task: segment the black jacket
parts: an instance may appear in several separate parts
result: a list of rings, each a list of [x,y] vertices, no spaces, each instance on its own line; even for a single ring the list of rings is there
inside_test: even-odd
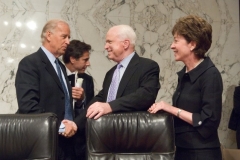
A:
[[[228,126],[228,128],[233,130],[237,130],[237,128],[240,128],[240,127],[238,127],[240,124],[240,86],[236,87],[235,88],[233,99],[234,106],[233,107],[230,118]]]
[[[178,85],[176,90],[173,96],[173,106],[180,108],[189,112],[193,113],[192,117],[193,125],[191,125],[177,117],[174,118],[175,132],[175,142],[177,147],[197,149],[219,147],[220,144],[217,132],[221,117],[222,105],[222,95],[223,87],[221,75],[208,56],[206,59],[195,68],[189,72],[185,74],[186,68],[185,66],[178,74]]]

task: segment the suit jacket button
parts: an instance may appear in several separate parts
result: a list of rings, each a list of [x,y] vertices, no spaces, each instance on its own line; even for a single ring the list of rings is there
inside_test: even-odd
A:
[[[202,123],[202,121],[199,121],[198,124],[201,125]]]

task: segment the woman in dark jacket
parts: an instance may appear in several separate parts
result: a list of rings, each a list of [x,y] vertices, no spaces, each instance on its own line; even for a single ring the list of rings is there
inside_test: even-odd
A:
[[[174,115],[175,137],[176,152],[175,153],[175,160],[221,160],[222,158],[219,139],[217,131],[220,123],[222,107],[222,95],[223,87],[221,75],[209,57],[204,56],[210,47],[212,42],[212,26],[206,21],[198,16],[188,15],[190,16],[183,17],[178,20],[173,28],[172,33],[175,38],[170,48],[174,51],[175,61],[181,61],[186,65],[178,73],[178,84],[172,99],[173,101],[173,106],[163,101],[153,104],[149,109],[149,113],[155,113],[161,109]]]
[[[228,128],[236,131],[237,148],[240,149],[240,84],[239,82],[239,86],[235,87],[233,99],[233,103],[234,105],[230,118],[228,126]]]
[[[238,86],[235,88],[234,95],[234,108],[236,112],[237,119],[237,123],[236,136],[237,144],[237,148],[240,149],[240,86]]]

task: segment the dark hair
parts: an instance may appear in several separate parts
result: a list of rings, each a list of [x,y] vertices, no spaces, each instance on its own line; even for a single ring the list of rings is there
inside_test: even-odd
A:
[[[195,54],[198,58],[202,58],[204,57],[206,52],[208,51],[211,46],[212,40],[212,26],[205,20],[200,17],[193,15],[187,15],[189,16],[182,17],[178,19],[172,30],[172,34],[175,35],[175,34],[183,36],[189,44],[191,41],[195,41],[196,42],[196,46],[193,50]]]
[[[69,45],[68,45],[66,50],[65,53],[62,58],[64,63],[66,63],[66,64],[70,62],[70,57],[72,57],[76,59],[78,59],[82,56],[84,52],[89,52],[91,50],[91,46],[90,45],[85,43],[86,42],[82,42],[78,40],[72,40]]]

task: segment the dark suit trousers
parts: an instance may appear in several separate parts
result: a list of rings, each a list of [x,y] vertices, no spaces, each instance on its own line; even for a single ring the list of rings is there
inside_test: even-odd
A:
[[[173,160],[222,160],[222,156],[220,147],[218,148],[201,149],[186,149],[177,147],[176,150],[175,155],[175,159]]]
[[[62,137],[64,136],[59,135],[58,148],[58,160],[76,160],[76,156],[74,150],[74,139],[75,139],[74,137],[68,138]]]

